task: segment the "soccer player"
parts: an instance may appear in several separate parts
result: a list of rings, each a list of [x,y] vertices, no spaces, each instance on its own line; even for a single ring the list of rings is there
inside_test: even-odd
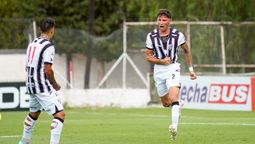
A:
[[[196,75],[192,66],[192,57],[185,39],[184,35],[175,28],[170,27],[171,19],[172,21],[172,16],[170,12],[166,9],[160,9],[157,15],[157,27],[147,35],[146,44],[146,60],[154,65],[153,75],[158,94],[164,107],[171,107],[172,122],[169,126],[169,129],[172,139],[175,140],[177,135],[177,128],[179,120],[180,114],[181,109],[183,102],[179,100],[180,82],[180,65],[177,61],[178,57],[178,49],[180,46],[183,50],[189,67],[189,73],[192,80],[196,79]]]
[[[61,88],[59,84],[55,81],[54,73],[52,67],[55,53],[55,49],[54,45],[49,41],[53,38],[55,30],[55,21],[51,18],[45,18],[41,20],[40,25],[41,34],[40,37],[34,39],[33,42],[28,45],[26,56],[26,71],[27,75],[26,84],[27,92],[30,96],[29,107],[29,113],[26,117],[24,121],[24,126],[22,139],[20,140],[19,144],[30,144],[30,140],[37,120],[41,112],[41,109],[43,109],[49,114],[53,116],[53,119],[51,123],[51,130],[50,144],[58,144],[59,142],[65,116],[63,109],[63,105],[62,105],[56,92]]]

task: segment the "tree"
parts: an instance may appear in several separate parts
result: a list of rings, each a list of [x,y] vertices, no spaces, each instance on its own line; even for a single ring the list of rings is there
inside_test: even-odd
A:
[[[89,88],[90,74],[92,58],[92,50],[94,46],[93,43],[93,39],[90,37],[88,37],[87,50],[87,59],[85,67],[85,75],[84,88]],[[94,21],[95,13],[94,11],[95,7],[95,2],[94,0],[90,0],[89,2],[88,13],[88,30],[89,34],[93,35],[94,31],[93,29],[94,25]]]
[[[56,21],[58,29],[57,30],[55,40],[58,46],[57,52],[61,53],[65,53],[71,58],[72,53],[82,53],[89,58],[96,58],[99,62],[110,61],[116,58],[119,52],[118,42],[107,39],[105,42],[97,37],[105,36],[114,33],[114,31],[121,28],[123,21],[155,21],[157,12],[161,8],[167,8],[173,13],[173,20],[206,21],[255,21],[255,1],[253,0],[240,1],[236,0],[177,0],[131,0],[93,0],[94,8],[88,13],[90,1],[88,0],[42,0],[0,0],[0,15],[1,19],[0,28],[0,48],[25,48],[28,40],[28,36],[23,33],[28,31],[28,27],[16,25],[21,19],[25,19],[24,25],[29,26],[33,18],[38,23],[41,18],[47,16],[53,17]],[[252,48],[253,42],[252,37],[238,37],[235,38],[244,41],[249,41],[247,51],[255,51]],[[89,66],[90,60],[88,59],[87,63],[88,67],[86,69],[85,87],[89,87]],[[93,24],[89,23],[89,19],[90,13],[94,14]],[[254,61],[254,57],[251,53],[251,56],[247,58],[250,62]],[[14,18],[19,20],[14,22],[9,20]],[[67,36],[74,38],[74,40],[70,41]],[[93,42],[86,37],[94,38]],[[244,33],[241,35],[249,35],[249,33]],[[93,47],[88,45],[90,42]],[[97,51],[103,51],[103,54]],[[8,27],[11,23],[12,27]],[[202,38],[204,36],[198,35]],[[236,45],[233,43],[229,45]],[[59,28],[62,32],[58,31]]]

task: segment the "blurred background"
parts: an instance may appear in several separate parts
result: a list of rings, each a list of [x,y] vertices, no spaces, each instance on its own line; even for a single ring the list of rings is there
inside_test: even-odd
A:
[[[151,77],[152,65],[146,62],[144,53],[146,36],[155,26],[156,16],[159,9],[166,8],[170,10],[173,16],[173,21],[172,26],[185,34],[193,56],[193,61],[195,69],[199,75],[254,75],[255,67],[255,43],[254,39],[255,35],[255,0],[249,0],[242,1],[238,0],[158,0],[57,0],[0,0],[0,64],[1,68],[0,77],[0,82],[4,85],[13,85],[11,83],[23,83],[25,79],[24,57],[26,48],[29,42],[39,35],[38,23],[42,17],[53,17],[56,21],[57,27],[55,36],[53,40],[56,48],[56,54],[54,67],[57,79],[61,84],[63,89],[75,89],[76,91],[86,89],[107,88],[105,89],[116,88],[147,89],[151,92],[154,87]],[[179,61],[182,65],[182,74],[186,75],[188,71],[183,54],[180,49]]]

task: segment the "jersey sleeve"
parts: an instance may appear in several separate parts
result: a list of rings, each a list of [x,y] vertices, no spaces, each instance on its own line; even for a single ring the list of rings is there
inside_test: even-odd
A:
[[[54,46],[50,46],[50,47],[46,49],[43,56],[44,58],[44,63],[49,63],[53,64],[54,60],[55,50]]]
[[[153,45],[150,37],[150,32],[147,36],[146,41],[146,48],[151,49],[153,49]]]
[[[185,37],[183,33],[179,32],[178,45],[179,46],[185,43],[186,41]]]

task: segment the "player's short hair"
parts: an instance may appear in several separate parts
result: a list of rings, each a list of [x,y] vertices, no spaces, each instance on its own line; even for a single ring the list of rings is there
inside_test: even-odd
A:
[[[161,16],[165,16],[169,18],[172,18],[172,15],[169,10],[165,9],[160,9],[157,15],[157,17]]]
[[[51,18],[47,17],[48,18],[43,18],[40,23],[40,30],[43,32],[47,32],[48,31],[53,27],[55,27],[55,20]]]

